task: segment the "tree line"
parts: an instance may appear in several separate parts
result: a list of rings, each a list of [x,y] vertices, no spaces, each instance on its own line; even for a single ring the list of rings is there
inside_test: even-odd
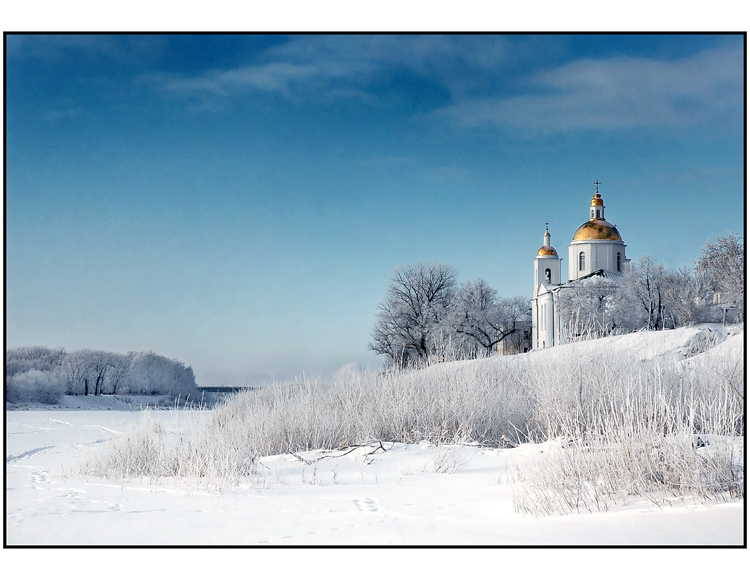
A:
[[[735,234],[729,233],[708,241],[691,267],[671,270],[649,255],[626,265],[622,275],[600,273],[567,285],[554,296],[565,340],[599,337],[645,329],[656,330],[669,329],[702,322],[744,322],[744,240]],[[502,298],[482,278],[457,286],[457,271],[449,265],[437,263],[418,263],[397,267],[388,284],[385,297],[379,305],[368,348],[385,356],[386,367],[402,368],[412,365],[418,366],[437,360],[474,358],[491,354],[500,342],[516,337],[530,326],[530,299],[522,297]]]
[[[40,346],[10,348],[6,352],[6,401],[12,403],[34,401],[52,404],[58,402],[63,395],[91,396],[125,394],[140,395],[198,395],[193,369],[177,359],[171,359],[153,352],[132,352],[122,354],[98,350],[80,350],[68,352],[63,348],[51,348]]]
[[[592,276],[569,285],[556,296],[556,303],[565,339],[592,338],[641,330],[663,330],[707,322],[736,323],[744,322],[744,241],[735,234],[729,233],[708,241],[690,268],[670,269],[651,256],[645,256],[626,266],[621,276]]]
[[[530,313],[529,300],[523,297],[503,298],[482,279],[467,282],[458,287],[456,270],[449,265],[438,263],[419,263],[400,267],[395,270],[386,291],[386,297],[380,304],[368,347],[375,352],[386,356],[386,365],[398,368],[428,363],[431,359],[462,358],[473,358],[490,354],[497,344],[521,330],[520,321]]]

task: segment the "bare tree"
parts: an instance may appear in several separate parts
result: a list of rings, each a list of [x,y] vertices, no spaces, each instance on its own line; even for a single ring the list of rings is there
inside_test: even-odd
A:
[[[612,333],[621,324],[612,305],[618,286],[618,281],[602,276],[596,275],[588,278],[572,282],[558,295],[557,302],[560,322],[569,341],[575,338],[590,338],[604,336]]]
[[[745,261],[744,252],[744,242],[742,238],[731,232],[726,235],[717,236],[714,240],[709,240],[703,248],[701,256],[695,261],[698,275],[706,285],[709,300],[713,302],[713,295],[719,293],[719,303],[730,304],[736,308],[738,322],[744,320]]]
[[[93,362],[92,358],[88,355],[89,351],[81,350],[68,353],[61,365],[61,371],[65,381],[67,394],[78,395],[88,395],[89,387],[89,376]]]
[[[673,326],[678,327],[697,322],[706,321],[707,317],[700,303],[701,293],[701,285],[699,280],[691,270],[687,268],[668,271],[665,278],[664,296],[667,304],[665,315],[671,317]]]
[[[90,351],[90,355],[92,358],[92,365],[91,369],[94,380],[94,395],[97,396],[103,394],[104,388],[104,383],[111,366],[111,353],[100,351]]]
[[[455,294],[456,272],[451,266],[438,263],[419,263],[400,267],[395,270],[386,291],[386,297],[378,307],[379,312],[371,334],[372,340],[368,345],[371,350],[388,357],[391,364],[400,367],[412,361],[422,363],[435,352],[440,340],[441,325]]]
[[[126,356],[105,351],[83,349],[69,353],[62,362],[62,372],[66,382],[68,393],[99,396],[108,392],[114,394],[121,379],[127,374],[129,367],[129,360]]]
[[[449,330],[464,338],[464,345],[469,356],[476,356],[479,352],[489,356],[496,345],[515,333],[520,331],[519,320],[530,312],[530,301],[522,297],[506,298],[498,299],[496,290],[490,287],[482,278],[464,283],[452,303],[447,321]]]
[[[640,257],[635,265],[628,266],[620,280],[615,305],[618,317],[622,321],[622,326],[631,330],[646,328],[653,330],[664,329],[668,321],[674,321],[667,309],[668,304],[666,293],[668,272],[664,265],[658,262],[651,256]]]
[[[102,353],[100,366],[105,370],[99,385],[99,394],[118,394],[121,383],[130,371],[130,358],[126,355],[115,353]]]

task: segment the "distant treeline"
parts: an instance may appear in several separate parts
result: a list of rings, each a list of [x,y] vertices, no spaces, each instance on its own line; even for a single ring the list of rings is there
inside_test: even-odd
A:
[[[39,346],[13,348],[6,351],[6,403],[37,402],[53,404],[59,401],[63,395],[95,396],[121,394],[144,395],[184,395],[199,396],[192,368],[177,359],[171,359],[153,352],[131,352],[124,354],[95,350],[81,350],[68,352],[63,348],[51,348]]]

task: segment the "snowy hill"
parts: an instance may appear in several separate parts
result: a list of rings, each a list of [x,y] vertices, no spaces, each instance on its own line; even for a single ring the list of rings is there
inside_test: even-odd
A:
[[[552,362],[584,357],[590,360],[596,357],[607,358],[624,353],[635,354],[644,361],[677,362],[714,349],[720,345],[719,351],[736,354],[744,348],[744,327],[740,325],[726,327],[719,324],[704,324],[696,326],[664,331],[645,331],[578,342],[511,356],[517,361],[528,361],[532,364],[539,361]],[[151,409],[169,409],[187,406],[202,406],[202,402],[183,397],[177,398],[165,395],[120,395],[80,396],[64,395],[58,403],[49,405],[37,402],[7,404],[7,410],[59,409],[136,411]],[[453,369],[471,369],[488,365],[501,365],[508,359],[504,357],[492,357],[488,359],[456,361],[438,364],[418,372],[428,375],[437,371],[444,372],[446,367]],[[205,388],[206,392],[217,387]]]
[[[527,354],[531,357],[540,356],[563,357],[573,354],[606,354],[627,352],[636,353],[642,358],[672,362],[710,350],[731,336],[741,341],[744,328],[739,326],[727,327],[717,324],[705,324],[696,326],[664,331],[644,331],[567,344],[548,351],[535,351]]]
[[[579,374],[572,399],[567,393],[565,368],[576,370],[593,362],[630,361],[623,376],[640,378],[639,390],[653,367],[667,380],[666,366],[685,373],[695,398],[700,393],[702,377],[719,361],[730,363],[743,375],[744,329],[707,326],[660,332],[645,332],[567,345],[521,355],[441,364],[394,379],[376,376],[381,391],[373,394],[369,376],[344,383],[302,384],[244,394],[214,410],[137,410],[144,401],[88,397],[80,410],[72,400],[64,407],[6,412],[7,545],[503,545],[742,545],[744,506],[735,486],[702,488],[684,486],[664,493],[677,462],[711,466],[699,476],[704,479],[727,468],[744,474],[742,437],[718,434],[700,448],[676,426],[669,437],[617,443],[620,431],[612,431],[610,446],[596,446],[588,431],[578,444],[566,435],[506,446],[481,444],[462,427],[474,425],[489,440],[498,437],[484,422],[506,420],[501,408],[475,420],[485,406],[514,405],[513,422],[565,430],[569,415],[596,427],[608,385]],[[626,460],[649,468],[656,479],[633,480],[633,487],[597,488],[613,480],[622,484],[630,477]],[[641,403],[629,395],[615,413],[619,425],[638,426],[632,413]],[[286,451],[246,455],[252,445],[274,444],[277,437]],[[732,428],[711,398],[719,423],[704,423],[705,428]],[[659,393],[647,400],[653,411],[668,403]],[[404,440],[379,438],[375,429],[404,434]],[[351,437],[349,444],[318,445],[314,442],[338,438]],[[555,516],[535,518],[523,510],[530,506]],[[452,435],[430,430],[458,425],[460,431]],[[358,427],[377,437],[358,441]],[[511,389],[492,400],[490,389]],[[612,385],[623,378],[608,370]],[[580,406],[581,394],[593,403]],[[539,493],[555,501],[545,504]],[[530,390],[515,393],[519,385]]]

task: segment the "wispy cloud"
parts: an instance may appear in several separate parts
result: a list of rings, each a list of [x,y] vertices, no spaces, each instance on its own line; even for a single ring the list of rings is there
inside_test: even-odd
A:
[[[202,75],[189,77],[172,75],[156,75],[152,77],[163,91],[171,94],[198,97],[202,95],[209,96],[229,96],[251,90],[274,93],[290,98],[299,94],[329,87],[337,78],[351,78],[353,74],[352,68],[344,68],[334,63],[311,63],[299,64],[287,62],[273,62],[265,64],[253,65],[223,71],[219,70],[210,71]]]
[[[215,108],[215,104],[252,93],[273,94],[292,101],[334,102],[353,99],[373,106],[394,103],[404,91],[420,91],[419,82],[428,83],[446,95],[441,102],[427,100],[420,112],[435,121],[458,127],[487,127],[549,132],[577,130],[617,130],[644,127],[685,127],[742,120],[743,53],[739,45],[709,49],[681,59],[616,56],[605,58],[580,58],[552,68],[539,69],[552,48],[561,41],[556,36],[549,40],[532,37],[419,35],[415,36],[358,35],[348,37],[323,35],[292,37],[288,42],[273,46],[255,56],[255,63],[229,69],[214,69],[197,75],[153,74],[148,78],[165,96],[187,99],[200,108]]]
[[[508,56],[508,41],[502,37],[408,36],[368,35],[346,37],[323,35],[293,37],[287,43],[273,47],[257,58],[258,62],[250,65],[223,70],[216,69],[193,76],[158,74],[149,77],[164,94],[197,99],[211,99],[230,97],[254,91],[276,94],[288,99],[332,100],[353,98],[373,104],[389,99],[383,87],[393,75],[406,73],[427,79],[444,87],[452,94],[469,93],[482,75],[475,74],[478,69],[485,72],[499,66]],[[378,91],[372,90],[372,85],[378,85]]]
[[[598,129],[609,130],[651,126],[684,127],[694,125],[705,125],[721,120],[742,122],[742,50],[723,48],[703,51],[689,58],[667,61],[654,59],[618,57],[604,60],[582,59],[533,75],[525,92],[514,96],[470,98],[456,102],[435,112],[436,116],[461,126],[492,126],[550,132],[583,129]]]

